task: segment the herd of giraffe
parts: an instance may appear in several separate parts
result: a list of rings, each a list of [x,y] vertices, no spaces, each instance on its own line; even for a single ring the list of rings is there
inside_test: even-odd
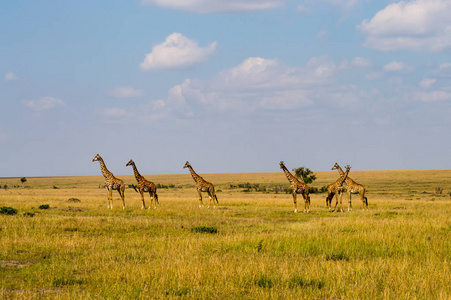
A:
[[[335,182],[328,186],[328,194],[326,198],[326,204],[331,212],[335,211],[339,201],[341,210],[343,213],[342,196],[345,183],[348,196],[348,211],[352,210],[351,198],[351,194],[359,194],[363,205],[363,209],[368,209],[368,201],[365,195],[365,188],[363,185],[356,183],[353,179],[348,176],[351,167],[346,165],[346,171],[343,171],[339,165],[335,163],[331,170],[337,170],[340,176]],[[120,195],[124,210],[125,208],[125,195],[124,197],[125,185],[123,180],[117,178],[108,170],[104,161],[98,153],[92,161],[99,161],[100,165],[101,171],[106,180],[105,184],[108,195],[108,208],[112,209],[113,205],[112,193],[116,189]],[[309,187],[290,172],[286,167],[283,161],[278,164],[284,172],[289,182],[294,204],[294,212],[297,213],[297,194],[301,194],[304,200],[304,213],[308,213],[310,204]],[[150,203],[149,208],[153,206],[156,209],[159,204],[156,186],[153,182],[147,180],[139,173],[133,160],[130,160],[125,166],[132,166],[137,183],[135,190],[140,193],[142,202],[142,209],[146,209],[144,197],[145,192],[150,194]],[[202,197],[202,192],[206,192],[209,197],[209,205],[219,204],[213,184],[205,180],[195,172],[188,160],[182,168],[188,168],[196,185],[199,198],[199,207],[203,206]],[[335,195],[336,201],[334,209],[331,208],[332,199]]]

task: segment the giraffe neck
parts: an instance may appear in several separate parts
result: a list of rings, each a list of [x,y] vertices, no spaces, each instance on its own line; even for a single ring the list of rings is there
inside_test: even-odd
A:
[[[340,186],[346,181],[348,173],[349,173],[349,170],[348,170],[345,172],[342,171],[344,173],[340,175],[342,176],[338,179],[338,183]],[[341,168],[339,169],[341,170]]]
[[[135,178],[136,178],[138,182],[142,179],[142,177],[138,171],[134,163],[132,165],[134,172]]]
[[[106,179],[110,179],[114,177],[112,173],[108,170],[102,158],[100,158],[99,161],[101,169],[101,171],[103,175]]]
[[[339,169],[337,169],[340,175],[344,175],[345,173],[339,165],[337,163],[338,168]]]
[[[201,180],[201,177],[195,172],[191,166],[188,166],[191,174],[193,178],[196,183]]]
[[[293,182],[297,182],[297,180],[295,176],[291,174],[291,172],[284,166],[283,165],[283,170],[288,180],[293,183]]]
[[[342,176],[346,173],[337,163],[338,168],[339,169],[337,169],[340,175]],[[352,180],[351,179],[347,177],[347,173],[346,176],[344,180],[347,184],[351,184],[352,182]]]

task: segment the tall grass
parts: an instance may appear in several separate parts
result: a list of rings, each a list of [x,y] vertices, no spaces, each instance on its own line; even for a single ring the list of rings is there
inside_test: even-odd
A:
[[[433,195],[434,187],[439,184],[449,192],[451,181],[444,182],[443,178],[451,179],[451,171],[425,171],[355,172],[354,179],[368,188],[369,210],[362,212],[360,200],[353,197],[354,211],[347,213],[329,213],[325,205],[325,194],[312,194],[311,214],[293,213],[291,196],[286,194],[245,193],[228,187],[234,183],[288,184],[282,173],[248,174],[211,174],[203,176],[217,185],[220,206],[215,209],[200,208],[190,175],[149,176],[154,182],[166,185],[173,184],[176,188],[159,190],[160,207],[155,210],[141,210],[140,196],[131,189],[126,190],[126,209],[122,210],[119,197],[115,195],[114,210],[108,210],[105,190],[98,188],[104,180],[100,177],[49,178],[28,178],[30,188],[0,189],[0,207],[13,207],[19,211],[14,215],[0,214],[0,298],[91,299],[312,299],[450,299],[450,195]],[[333,172],[319,172],[316,185],[321,186],[334,181],[338,175]],[[66,202],[71,196],[80,199],[80,203]],[[121,176],[127,182],[133,183],[133,177]],[[49,205],[49,209],[38,209],[45,204]],[[0,179],[0,183],[6,182],[13,179]]]

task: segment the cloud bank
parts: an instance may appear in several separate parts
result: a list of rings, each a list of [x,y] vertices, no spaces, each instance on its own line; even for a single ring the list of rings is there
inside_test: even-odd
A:
[[[416,0],[412,1],[402,1],[390,4],[385,8],[377,13],[371,20],[364,20],[357,28],[366,35],[366,40],[364,46],[382,51],[409,50],[439,52],[451,49],[451,1],[445,0]]]
[[[226,0],[228,1],[220,0],[141,0],[141,3],[145,5],[154,5],[159,7],[185,11],[189,12],[202,14],[207,13],[232,12],[240,12],[264,10],[276,8],[284,4],[288,0]]]
[[[7,72],[4,77],[4,80],[8,82],[9,81],[14,81],[19,79],[14,73],[10,71],[11,72]]]
[[[179,33],[174,33],[169,35],[164,42],[153,47],[151,53],[147,54],[144,60],[140,65],[141,69],[146,70],[153,70],[176,69],[184,68],[192,66],[205,60],[209,55],[213,54],[216,49],[217,44],[216,41],[211,43],[206,47],[199,47],[197,42],[186,37]]]
[[[143,96],[144,94],[142,90],[136,89],[132,87],[118,87],[108,93],[113,97],[118,98],[134,98]]]
[[[36,100],[25,101],[25,106],[30,109],[34,111],[39,113],[50,110],[57,107],[64,106],[64,102],[60,99],[52,97],[47,96]]]

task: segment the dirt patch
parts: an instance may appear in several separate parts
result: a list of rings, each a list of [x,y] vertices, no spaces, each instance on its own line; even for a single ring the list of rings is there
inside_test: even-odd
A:
[[[0,260],[0,266],[5,267],[9,267],[22,268],[27,266],[31,264],[27,262],[22,262],[15,260]]]

